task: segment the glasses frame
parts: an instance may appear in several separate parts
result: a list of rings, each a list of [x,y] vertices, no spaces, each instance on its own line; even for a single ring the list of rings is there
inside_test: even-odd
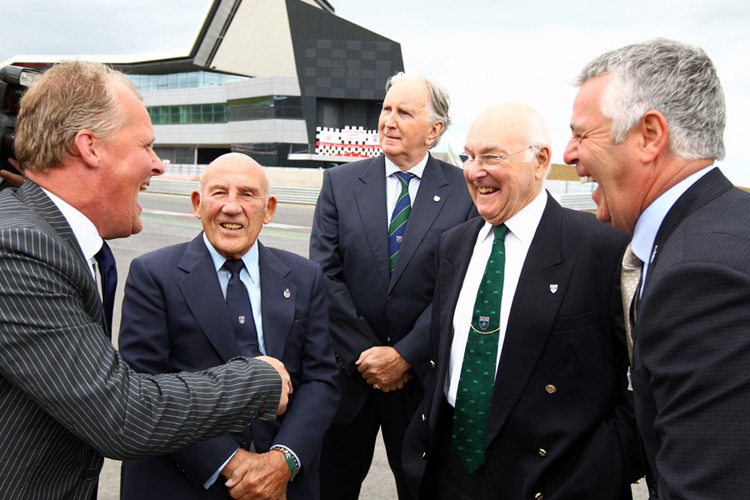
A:
[[[471,165],[477,162],[486,169],[492,169],[498,167],[502,162],[508,158],[526,151],[530,149],[535,149],[535,145],[530,145],[522,149],[502,156],[496,154],[488,153],[481,154],[474,158],[470,155],[466,153],[460,154],[458,156],[462,161],[463,168],[467,168],[467,164]]]

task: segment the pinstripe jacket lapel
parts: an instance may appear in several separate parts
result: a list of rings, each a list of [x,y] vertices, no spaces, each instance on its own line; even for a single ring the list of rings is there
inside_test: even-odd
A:
[[[54,203],[39,186],[28,179],[18,190],[18,198],[28,207],[38,213],[40,217],[49,227],[50,231],[47,232],[53,239],[64,242],[74,253],[66,264],[74,267],[74,275],[82,281],[80,288],[84,293],[84,298],[85,309],[94,320],[105,326],[105,335],[106,331],[103,305],[94,280],[91,274],[89,266],[81,250],[79,243],[66,219]]]

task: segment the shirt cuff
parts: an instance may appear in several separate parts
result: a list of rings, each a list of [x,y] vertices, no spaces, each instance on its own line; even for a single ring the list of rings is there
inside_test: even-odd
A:
[[[228,463],[236,454],[239,450],[239,446],[229,457],[219,468],[203,485],[204,489],[209,489],[215,482],[218,478],[220,474],[223,469]]]

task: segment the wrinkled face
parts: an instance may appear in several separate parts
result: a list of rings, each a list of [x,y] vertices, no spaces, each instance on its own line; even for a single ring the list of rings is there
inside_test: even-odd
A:
[[[609,76],[603,75],[589,80],[582,85],[575,99],[571,121],[572,136],[565,150],[564,159],[566,163],[576,165],[577,174],[582,177],[591,177],[600,185],[591,196],[597,205],[597,217],[600,221],[609,222],[615,227],[632,234],[641,210],[640,194],[644,188],[643,184],[637,176],[639,170],[635,168],[635,136],[630,132],[622,143],[616,145],[610,136],[612,120],[604,116],[601,111],[601,101],[609,81]]]
[[[380,145],[385,155],[404,171],[416,165],[426,155],[430,145],[437,140],[443,127],[443,121],[434,122],[430,120],[429,93],[427,87],[423,82],[414,80],[400,80],[390,88],[383,103],[378,126]]]
[[[464,174],[470,194],[480,215],[488,222],[498,226],[517,213],[535,198],[541,190],[548,166],[547,162],[540,162],[540,157],[534,149],[529,152],[515,155],[503,160],[499,165],[489,168],[476,162],[464,162]],[[492,113],[484,113],[474,122],[468,134],[465,146],[466,153],[475,158],[483,154],[494,154],[504,156],[529,146],[524,133],[516,128],[517,122],[506,117]]]
[[[137,201],[138,193],[148,185],[151,177],[164,173],[163,164],[153,150],[154,133],[148,112],[139,99],[125,88],[116,91],[120,105],[126,117],[125,125],[109,140],[99,142],[102,161],[102,175],[106,178],[100,184],[101,204],[96,210],[102,214],[97,223],[101,236],[108,239],[127,236],[142,231],[142,222],[140,218],[141,208]]]
[[[267,188],[265,175],[261,166],[248,157],[239,161],[230,160],[222,161],[222,157],[208,167],[205,171],[200,193],[195,190],[192,194],[192,200],[195,216],[202,220],[203,228],[209,241],[219,254],[227,258],[240,258],[254,245],[263,225],[272,221],[276,205],[276,198],[270,195],[266,203]]]

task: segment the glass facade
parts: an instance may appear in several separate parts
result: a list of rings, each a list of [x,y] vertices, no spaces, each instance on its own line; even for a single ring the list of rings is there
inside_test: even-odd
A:
[[[225,103],[210,103],[208,104],[200,104],[169,106],[152,106],[148,108],[149,113],[153,124],[184,124],[207,123],[227,123],[227,107]]]
[[[248,77],[202,71],[154,75],[138,74],[129,74],[127,75],[136,85],[140,92],[146,92],[176,89],[197,88],[215,86],[222,86],[228,82],[248,79]]]
[[[275,95],[273,96],[264,96],[233,100],[227,102],[229,121],[240,121],[270,119],[304,119],[302,110],[301,97],[295,96],[285,96]]]

